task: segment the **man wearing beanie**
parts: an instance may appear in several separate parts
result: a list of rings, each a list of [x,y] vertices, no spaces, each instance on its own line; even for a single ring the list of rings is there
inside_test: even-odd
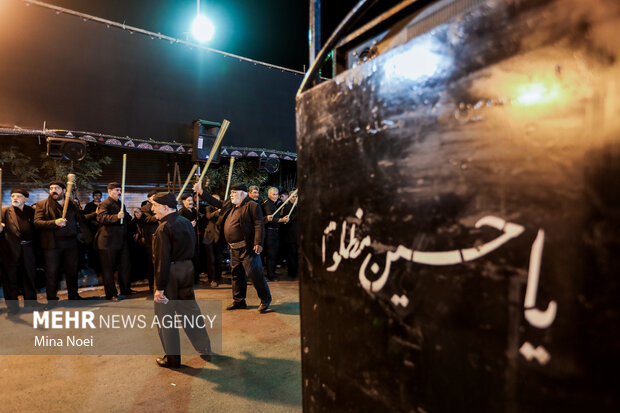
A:
[[[251,279],[261,301],[258,310],[262,313],[266,312],[272,300],[269,288],[263,274],[262,265],[260,257],[264,235],[263,215],[260,206],[248,197],[248,187],[242,183],[231,186],[230,199],[223,202],[206,193],[199,184],[194,184],[194,190],[208,203],[221,209],[220,217],[218,223],[226,241],[230,246],[231,258],[233,297],[233,302],[226,310],[246,309],[247,305],[245,300],[247,291],[246,275]]]
[[[35,284],[35,252],[33,244],[34,238],[34,209],[24,204],[29,199],[29,193],[23,188],[14,188],[11,192],[11,206],[2,211],[2,220],[5,228],[0,227],[3,233],[0,237],[0,243],[5,271],[3,281],[5,299],[9,313],[16,313],[19,306],[18,297],[20,286],[23,292],[25,306],[35,305],[37,300]]]
[[[194,206],[194,197],[190,194],[184,194],[181,199],[182,201],[183,207],[178,211],[180,215],[189,220],[193,227],[196,233],[196,237],[198,240],[199,228],[199,218],[197,209]],[[195,247],[196,248],[193,260],[194,270],[194,284],[198,284],[200,280],[200,272],[199,252],[198,248],[200,243],[196,242]]]
[[[149,292],[153,294],[154,279],[153,258],[153,253],[152,244],[153,236],[158,226],[159,222],[152,211],[152,202],[153,196],[157,194],[158,190],[150,190],[147,196],[148,201],[140,208],[141,215],[138,219],[138,225],[141,235],[141,242],[144,248],[146,263],[147,278],[149,285]]]
[[[189,220],[179,215],[176,209],[177,204],[175,196],[170,192],[156,194],[152,199],[153,211],[160,223],[153,237],[153,258],[155,273],[155,290],[154,298],[155,314],[160,320],[167,316],[173,318],[175,314],[195,320],[201,315],[200,310],[196,302],[193,287],[193,268],[192,259],[194,255],[196,240],[195,230]],[[165,352],[165,356],[156,360],[160,367],[174,368],[180,367],[180,340],[178,328],[163,328],[158,325],[158,332]],[[209,361],[211,349],[209,338],[205,328],[201,328],[193,324],[184,328],[187,335],[195,349],[200,353],[203,359]]]
[[[97,221],[99,225],[94,241],[95,248],[99,250],[103,276],[106,299],[116,301],[131,294],[130,285],[130,261],[127,240],[127,224],[131,218],[124,207],[121,212],[121,185],[117,182],[110,182],[108,186],[108,198],[97,206]],[[114,271],[118,267],[118,281],[122,296],[120,298],[114,280]]]
[[[69,300],[81,299],[78,293],[78,249],[77,238],[80,231],[84,242],[88,243],[91,239],[90,231],[77,206],[70,199],[67,208],[66,218],[62,218],[66,189],[64,182],[60,181],[51,181],[49,185],[49,197],[35,205],[34,225],[40,232],[41,246],[44,251],[46,274],[46,286],[48,307],[53,307],[57,304],[58,276],[60,272],[65,273]]]

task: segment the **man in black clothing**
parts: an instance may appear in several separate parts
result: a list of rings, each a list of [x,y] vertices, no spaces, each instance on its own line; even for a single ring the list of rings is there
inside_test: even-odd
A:
[[[98,227],[98,223],[96,217],[96,210],[101,201],[102,196],[102,192],[96,189],[92,194],[92,201],[86,204],[83,210],[84,216],[89,228],[91,234],[96,234]],[[97,274],[101,273],[101,266],[98,253],[92,242],[87,245],[88,264]]]
[[[68,296],[70,300],[82,299],[78,293],[78,236],[81,235],[83,242],[90,242],[91,236],[86,223],[76,205],[70,199],[68,203],[66,217],[62,218],[66,189],[64,182],[58,181],[52,181],[49,185],[50,196],[45,200],[38,202],[35,206],[34,225],[40,232],[41,246],[44,251],[46,274],[46,291],[49,308],[55,306],[58,299],[57,294],[59,281],[58,277],[61,267],[66,277]]]
[[[149,285],[149,292],[153,293],[154,276],[153,261],[153,248],[152,244],[153,236],[159,224],[159,223],[152,210],[152,197],[159,192],[156,190],[150,190],[147,196],[149,200],[140,207],[141,216],[138,221],[138,226],[140,230],[141,238],[141,242],[144,248],[146,263],[147,278]]]
[[[36,304],[35,270],[34,229],[34,209],[24,204],[30,195],[25,189],[16,188],[11,191],[11,206],[2,211],[2,220],[4,227],[0,226],[0,248],[3,256],[4,272],[3,282],[5,299],[9,313],[16,313],[19,307],[18,298],[20,282],[24,297],[24,306],[32,306]]]
[[[117,301],[132,293],[130,286],[130,260],[128,248],[127,233],[128,222],[131,218],[124,207],[121,212],[121,185],[117,182],[110,182],[108,186],[108,198],[97,206],[97,219],[99,227],[94,240],[94,247],[99,250],[102,267],[105,295],[106,299]],[[120,298],[114,280],[114,272],[118,267],[118,280],[121,293]]]
[[[179,211],[179,214],[188,220],[192,225],[195,231],[196,235],[196,239],[198,240],[198,218],[199,220],[198,212],[194,206],[194,200],[191,194],[185,194],[181,197],[183,206]],[[195,252],[194,256],[192,260],[194,268],[194,284],[198,284],[200,277],[199,253],[198,249],[199,243],[197,240],[195,247]]]
[[[278,189],[274,187],[270,187],[268,191],[268,198],[262,205],[264,217],[264,221],[266,230],[265,248],[265,252],[267,272],[267,278],[271,281],[279,280],[275,272],[278,258],[279,240],[279,232],[280,222],[285,222],[285,218],[281,218],[281,212],[274,213],[282,203],[279,199]]]
[[[262,313],[266,312],[272,300],[269,288],[263,275],[260,255],[262,251],[263,233],[263,217],[259,205],[248,198],[247,186],[243,184],[238,184],[231,186],[230,199],[223,202],[205,192],[197,183],[193,188],[205,201],[214,206],[221,209],[218,225],[226,240],[230,247],[232,276],[233,302],[226,310],[246,309],[247,305],[245,300],[247,291],[246,274],[251,279],[261,301],[258,311]]]
[[[200,315],[200,310],[196,302],[193,287],[193,277],[192,258],[194,254],[196,242],[195,231],[190,222],[176,211],[177,204],[174,195],[170,193],[159,193],[152,198],[153,210],[160,223],[154,235],[153,240],[155,279],[156,290],[154,296],[155,313],[160,321],[166,316],[173,317],[175,314],[197,320]],[[180,367],[180,340],[178,328],[163,328],[158,325],[158,332],[166,355],[156,360],[159,366],[163,367],[174,368]],[[205,328],[200,328],[194,324],[192,326],[184,327],[186,334],[203,359],[209,361],[211,349],[209,338]]]
[[[211,205],[206,205],[205,210],[205,219],[206,223],[202,242],[205,260],[206,271],[208,276],[209,284],[211,288],[217,288],[221,282],[221,272],[222,274],[221,263],[223,254],[222,250],[220,233],[217,224],[221,210]],[[212,194],[213,197],[220,200],[218,194]]]

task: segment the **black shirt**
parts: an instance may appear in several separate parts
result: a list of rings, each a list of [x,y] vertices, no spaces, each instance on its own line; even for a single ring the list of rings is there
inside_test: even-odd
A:
[[[194,255],[194,248],[196,241],[196,237],[194,229],[189,221],[177,212],[173,212],[162,219],[153,237],[153,252],[155,280],[157,290],[165,290],[170,276],[170,266],[172,262],[182,261],[191,259]]]
[[[13,209],[17,217],[19,227],[20,235],[20,239],[23,241],[32,241],[34,237],[34,228],[33,219],[34,217],[32,213],[29,214],[28,211],[13,207]]]
[[[229,214],[224,224],[224,235],[227,242],[231,244],[244,240],[244,236],[241,227],[240,223],[241,213],[241,207],[235,206]]]
[[[265,221],[265,226],[268,228],[279,228],[280,223],[279,225],[278,221],[281,215],[281,210],[276,214],[274,216],[274,210],[275,212],[281,204],[281,202],[278,198],[275,202],[268,199],[262,204]],[[273,215],[272,221],[268,221],[267,218],[268,215]]]

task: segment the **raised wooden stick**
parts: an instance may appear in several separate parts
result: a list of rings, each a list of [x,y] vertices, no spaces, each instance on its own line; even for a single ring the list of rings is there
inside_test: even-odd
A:
[[[70,203],[71,201],[71,194],[75,181],[75,175],[73,174],[68,174],[67,191],[66,189],[65,200],[63,207],[62,219],[65,219],[68,208],[69,201]]]
[[[295,202],[292,207],[288,214],[286,216],[287,220],[288,219],[295,208],[297,204],[298,200],[298,197],[295,201]]]
[[[296,189],[289,194],[289,196],[286,201],[283,202],[276,210],[272,215],[273,216],[279,212],[290,200],[293,195],[297,193],[297,189]]]
[[[126,171],[126,167],[127,155],[123,154],[122,178],[121,187],[121,207],[120,211],[124,213],[124,199],[125,191]],[[123,224],[123,218],[121,218],[120,223]]]
[[[235,157],[231,157],[230,160],[230,164],[229,169],[228,178],[225,196],[225,200],[227,200],[229,195],[229,191],[231,182],[232,175],[234,162],[235,162]]]
[[[209,157],[203,170],[198,181],[199,186],[202,186],[202,182],[211,163],[213,158],[217,152],[218,149],[230,123],[228,120],[224,119],[221,126],[219,131],[215,142],[211,150]]]
[[[176,201],[179,202],[183,193],[196,170],[198,165],[196,164],[194,164],[183,185],[178,196],[177,195]]]

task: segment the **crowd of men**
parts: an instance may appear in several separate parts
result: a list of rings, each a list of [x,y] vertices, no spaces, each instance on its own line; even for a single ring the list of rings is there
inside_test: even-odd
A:
[[[271,302],[270,290],[265,278],[277,281],[276,267],[286,260],[289,277],[297,277],[297,216],[295,197],[281,207],[289,193],[272,187],[267,190],[268,199],[260,203],[258,187],[240,184],[231,186],[230,196],[225,201],[198,185],[194,186],[194,194],[183,194],[181,208],[177,209],[176,198],[171,194],[162,202],[163,193],[154,190],[148,193],[148,199],[130,215],[125,207],[121,208],[121,185],[114,181],[107,186],[107,199],[99,190],[92,193],[93,198],[82,210],[78,200],[66,198],[66,187],[64,181],[49,182],[49,197],[31,206],[27,205],[30,193],[21,187],[11,190],[11,206],[2,209],[0,232],[0,258],[4,295],[9,313],[19,312],[19,294],[24,296],[24,306],[37,307],[37,269],[43,269],[45,274],[46,308],[57,306],[60,281],[64,275],[69,300],[79,300],[78,281],[80,271],[89,267],[98,275],[103,285],[106,299],[116,302],[136,293],[131,287],[131,281],[148,279],[149,292],[157,300],[162,280],[162,257],[164,253],[155,233],[166,223],[163,215],[157,216],[156,207],[165,204],[173,212],[191,225],[195,242],[182,244],[183,256],[191,261],[192,284],[203,282],[215,289],[222,281],[222,272],[228,269],[232,273],[233,301],[228,310],[246,308],[246,277],[251,279],[261,301],[259,312],[266,312]],[[230,253],[230,267],[226,269],[224,255]],[[201,274],[206,274],[207,281],[200,281]],[[163,204],[156,202],[157,196]]]

